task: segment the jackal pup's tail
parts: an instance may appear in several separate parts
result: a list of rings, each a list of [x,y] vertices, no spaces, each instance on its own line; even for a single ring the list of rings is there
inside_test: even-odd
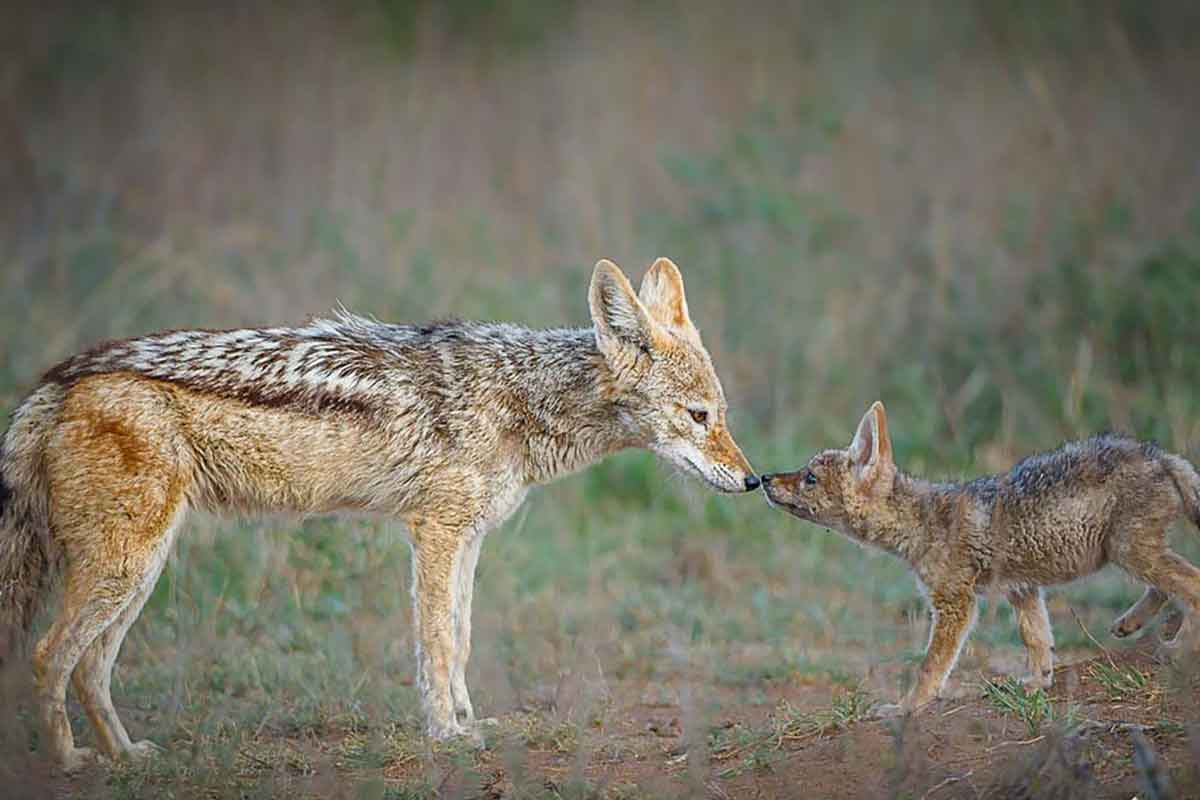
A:
[[[10,660],[14,653],[23,648],[57,558],[51,537],[48,496],[44,459],[48,438],[61,401],[61,389],[46,385],[34,393],[14,412],[11,425],[0,446],[0,666]]]
[[[1185,512],[1191,521],[1200,529],[1200,475],[1192,464],[1186,459],[1180,456],[1172,455],[1165,455],[1164,463],[1181,497]]]

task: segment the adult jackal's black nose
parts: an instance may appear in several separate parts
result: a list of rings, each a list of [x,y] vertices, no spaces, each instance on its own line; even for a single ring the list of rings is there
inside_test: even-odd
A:
[[[760,484],[760,479],[754,475],[748,475],[744,480],[746,491],[752,491],[758,488]]]

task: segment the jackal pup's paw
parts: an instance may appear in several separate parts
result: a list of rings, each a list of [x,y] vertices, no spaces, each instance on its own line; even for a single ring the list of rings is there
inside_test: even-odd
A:
[[[1049,669],[1038,673],[1030,673],[1025,675],[1020,678],[1020,682],[1026,689],[1050,689],[1053,683],[1053,670]]]
[[[59,766],[64,773],[70,774],[75,773],[97,763],[100,758],[100,754],[92,748],[84,747],[73,748],[61,757]]]
[[[1146,621],[1138,617],[1126,614],[1114,621],[1109,630],[1112,636],[1115,638],[1121,639],[1129,637],[1140,631],[1144,626]]]
[[[125,753],[125,757],[133,761],[145,761],[157,756],[165,752],[164,748],[149,740],[141,740],[132,744]]]
[[[1163,665],[1167,665],[1178,660],[1182,654],[1182,647],[1177,637],[1173,639],[1164,639],[1161,637],[1156,637],[1152,658],[1158,664]]]
[[[1200,633],[1186,618],[1171,638],[1164,638],[1162,631],[1156,636],[1155,651],[1155,659],[1160,663],[1164,664],[1177,661],[1200,653]]]

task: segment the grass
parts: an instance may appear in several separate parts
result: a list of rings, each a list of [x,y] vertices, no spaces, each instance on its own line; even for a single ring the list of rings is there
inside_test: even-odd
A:
[[[998,681],[985,680],[982,685],[984,695],[995,708],[1005,714],[1013,716],[1025,724],[1031,737],[1038,735],[1043,723],[1054,719],[1054,709],[1045,691],[1040,688],[1030,689],[1011,677]]]
[[[869,718],[873,704],[870,694],[860,687],[835,693],[829,708],[817,711],[799,710],[786,701],[780,703],[769,718],[768,724],[759,729],[749,729],[739,726],[715,729],[710,734],[710,744],[713,759],[722,764],[730,763],[717,772],[718,777],[729,778],[748,771],[769,769],[773,761],[778,758],[781,748],[811,741],[817,738],[830,735]]]
[[[1125,664],[1120,665],[1097,661],[1090,667],[1090,675],[1102,685],[1108,697],[1113,701],[1144,697],[1154,686],[1150,675],[1145,671],[1133,665]]]
[[[548,750],[564,754],[571,754],[576,752],[579,746],[580,732],[580,725],[571,721],[547,719],[537,714],[525,714],[519,716],[510,723],[522,745],[535,750]]]

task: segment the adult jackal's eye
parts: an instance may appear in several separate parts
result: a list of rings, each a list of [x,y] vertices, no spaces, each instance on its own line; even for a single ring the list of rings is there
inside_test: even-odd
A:
[[[708,411],[701,409],[689,409],[689,414],[696,423],[702,425],[706,425],[708,420]]]
[[[805,484],[811,486],[817,484],[818,480],[816,474],[810,469],[806,471],[803,479]]]

